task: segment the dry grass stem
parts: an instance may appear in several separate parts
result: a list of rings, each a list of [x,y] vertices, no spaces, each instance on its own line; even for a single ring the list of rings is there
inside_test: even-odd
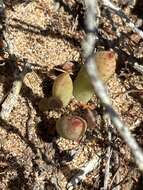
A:
[[[101,189],[104,190],[108,190],[108,185],[110,177],[110,169],[111,165],[110,167],[112,152],[113,152],[110,143],[111,145],[112,137],[112,136],[110,124],[110,119],[107,115],[107,118],[105,118],[105,127],[107,131],[108,137],[108,142],[109,144],[107,148],[106,159],[107,160],[105,168],[104,184],[103,188]]]
[[[106,90],[102,82],[99,78],[98,73],[93,54],[95,45],[96,43],[96,26],[97,28],[96,21],[96,13],[95,5],[97,5],[97,1],[95,0],[91,1],[92,0],[86,1],[87,7],[86,26],[87,35],[86,40],[86,44],[88,44],[89,45],[85,47],[89,47],[87,51],[84,46],[85,58],[85,65],[88,73],[91,79],[92,84],[97,95],[100,98],[101,102],[105,107],[108,113],[113,124],[117,129],[124,140],[130,148],[135,158],[135,160],[140,170],[143,172],[143,154],[142,149],[141,149],[136,141],[136,139],[132,136],[130,131],[129,131],[128,127],[125,126],[121,120],[118,115],[112,107],[110,99],[107,94]]]

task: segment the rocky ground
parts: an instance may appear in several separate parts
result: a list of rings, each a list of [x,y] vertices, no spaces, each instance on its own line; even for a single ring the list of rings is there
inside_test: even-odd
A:
[[[22,67],[24,62],[29,62],[32,66],[32,71],[25,76],[21,91],[17,102],[8,119],[0,121],[0,190],[17,190],[21,189],[48,190],[66,190],[68,181],[80,170],[80,168],[97,153],[105,154],[108,146],[107,133],[106,127],[103,123],[103,110],[99,102],[95,96],[91,101],[90,105],[95,108],[94,112],[96,124],[94,128],[88,129],[82,142],[75,142],[63,139],[57,135],[54,129],[56,119],[60,117],[63,112],[83,114],[86,111],[76,103],[74,99],[71,102],[64,110],[56,111],[55,110],[42,113],[38,107],[39,102],[43,97],[47,97],[51,95],[51,90],[50,81],[51,75],[55,75],[60,71],[55,71],[54,67],[67,63],[73,63],[79,66],[82,62],[81,53],[81,43],[85,36],[83,20],[84,5],[76,0],[56,1],[61,3],[61,9],[58,3],[54,4],[54,0],[35,0],[31,1],[9,0],[5,0],[5,8],[1,23],[3,35],[1,38],[1,44],[8,47],[0,54],[0,101],[2,102],[4,97],[10,90],[15,79],[15,70]],[[143,130],[142,128],[143,118],[143,78],[142,74],[133,69],[132,65],[136,61],[141,64],[143,60],[143,41],[139,35],[132,32],[130,28],[125,25],[121,18],[113,13],[111,15],[107,10],[101,11],[101,18],[99,27],[100,39],[96,48],[99,50],[104,50],[113,49],[118,55],[116,72],[113,77],[107,82],[107,87],[112,100],[113,106],[130,129],[142,147]],[[110,190],[115,184],[112,179],[118,173],[120,184],[118,187],[123,190],[137,190],[142,189],[142,177],[137,169],[129,150],[117,132],[114,132],[112,141],[114,153],[111,162],[111,171]],[[142,15],[143,7],[142,1],[127,1],[117,0],[115,1],[138,27],[143,30],[143,19]],[[99,189],[103,186],[104,174],[104,169],[107,162],[104,158],[98,168],[89,173],[83,182],[73,189],[93,189]],[[72,149],[76,153],[73,158],[71,154]],[[117,33],[122,34],[119,38]],[[54,72],[51,74],[53,68]]]

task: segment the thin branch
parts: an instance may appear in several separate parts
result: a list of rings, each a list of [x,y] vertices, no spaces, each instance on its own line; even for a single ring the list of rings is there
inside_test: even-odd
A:
[[[116,189],[114,188],[120,187],[120,185],[124,184],[126,182],[131,171],[129,170],[125,176],[124,176],[122,180],[121,180],[116,184],[112,186],[114,187],[110,187],[114,190]],[[118,171],[117,174],[118,176]],[[116,177],[117,177],[117,176],[116,175]],[[110,189],[109,188],[109,190],[110,190]]]
[[[115,165],[118,166],[119,164],[119,154],[117,152],[115,155]],[[117,185],[120,181],[120,176],[119,169],[116,176],[116,183]],[[120,190],[120,185],[119,185],[115,188],[113,189],[115,190]],[[115,154],[115,151],[114,152]]]
[[[119,172],[120,166],[119,164],[113,176],[109,185],[108,190],[111,190],[112,188],[113,183],[117,178]],[[115,151],[114,150],[114,152],[115,152]]]
[[[101,189],[104,190],[108,190],[108,184],[110,177],[110,162],[112,154],[112,150],[110,146],[109,146],[107,150],[106,156],[107,160],[107,161],[105,169],[104,184],[103,188]]]
[[[130,20],[124,13],[121,9],[121,8],[118,7],[109,0],[102,0],[104,6],[105,6],[111,9],[112,10],[118,15],[122,18],[123,18],[124,22],[135,32],[142,38],[143,38],[143,31],[137,28],[134,23],[133,24]]]
[[[72,177],[70,181],[67,185],[67,189],[70,190],[74,189],[77,184],[81,181],[83,181],[88,173],[89,173],[99,166],[101,159],[98,155],[95,155],[94,157],[81,168],[80,169],[78,173],[76,173],[76,175]]]
[[[136,62],[134,63],[129,63],[132,67],[143,75],[143,65],[141,65]]]
[[[22,86],[23,80],[26,74],[31,71],[31,68],[29,64],[28,63],[26,64],[25,65],[22,72],[18,75],[16,79],[13,83],[13,85],[8,95],[5,99],[1,106],[2,108],[0,113],[0,117],[5,120],[7,120],[10,114],[17,102],[18,97]]]
[[[107,161],[105,169],[104,184],[103,188],[101,189],[104,190],[108,190],[108,184],[110,177],[110,164],[112,153],[111,143],[112,139],[111,126],[110,128],[111,123],[110,125],[110,119],[108,115],[107,114],[107,118],[106,119],[106,114],[104,119],[105,121],[105,127],[107,131],[108,135],[108,142],[109,144],[107,148],[106,159]]]
[[[85,66],[87,70],[88,74],[91,79],[92,84],[97,95],[100,98],[101,102],[105,107],[108,113],[113,124],[117,129],[124,140],[130,148],[135,158],[135,160],[140,170],[143,172],[143,154],[142,150],[139,146],[135,139],[131,134],[131,133],[128,128],[129,127],[124,126],[123,122],[121,120],[118,115],[112,107],[110,99],[107,94],[107,92],[102,82],[99,78],[96,64],[95,63],[94,54],[94,49],[96,42],[96,29],[97,25],[96,20],[96,16],[97,12],[96,11],[97,1],[95,0],[85,0],[87,8],[86,23],[86,27],[87,35],[86,39],[85,44],[88,44],[88,46],[83,46],[84,53],[85,59]]]

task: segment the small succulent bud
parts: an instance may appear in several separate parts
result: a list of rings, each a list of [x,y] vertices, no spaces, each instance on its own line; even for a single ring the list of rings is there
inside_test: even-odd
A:
[[[83,136],[86,130],[87,126],[87,124],[85,120],[78,116],[63,116],[57,121],[56,126],[56,127],[58,134],[64,138],[72,140],[80,140],[82,136]]]
[[[83,65],[80,70],[74,82],[73,89],[73,94],[75,98],[79,101],[84,102],[82,103],[86,103],[90,100],[94,93],[94,90],[91,84],[90,79],[84,66],[85,65]]]
[[[93,86],[92,88],[91,81],[84,66],[85,65],[83,65],[80,70],[74,82],[73,89],[73,94],[77,100],[83,102],[83,103],[87,103],[92,97],[94,93]],[[110,77],[115,73],[116,65],[116,57],[114,52],[110,51],[99,51],[101,52],[96,52],[95,57],[95,63],[96,63],[100,78],[104,81],[102,82],[107,82]]]
[[[61,101],[62,100],[60,100],[56,97],[48,97],[50,98],[45,98],[41,99],[41,102],[40,100],[38,107],[39,105],[39,110],[43,112],[48,111],[50,109],[57,110],[55,109],[60,109],[63,105]]]
[[[61,101],[64,107],[68,105],[69,102],[72,97],[73,93],[73,84],[69,74],[67,73],[63,73],[61,74],[55,79],[52,90],[52,95],[55,97],[59,98]]]
[[[116,54],[114,52],[110,51],[100,51],[96,53],[95,58],[95,62],[97,66],[98,71],[101,78],[104,82],[107,82],[111,76],[115,73],[116,67]]]

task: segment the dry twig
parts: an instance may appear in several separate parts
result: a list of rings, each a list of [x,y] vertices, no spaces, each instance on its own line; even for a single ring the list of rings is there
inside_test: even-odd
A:
[[[72,177],[70,181],[67,185],[67,189],[70,190],[72,190],[79,182],[84,180],[87,174],[89,173],[99,166],[101,159],[98,155],[95,155],[94,157],[81,168],[80,169],[78,173],[73,177]]]
[[[109,119],[107,115],[107,119],[105,114],[105,120],[104,118],[105,122],[105,126],[108,134],[108,142],[109,144],[107,148],[106,159],[107,161],[105,169],[104,184],[103,188],[101,189],[104,190],[108,190],[108,184],[110,177],[110,162],[112,154],[112,149],[110,143],[111,145],[112,137],[110,123],[110,117]]]
[[[141,36],[142,39],[143,37],[143,31],[137,28],[134,23],[131,22],[131,21],[124,13],[121,9],[121,8],[118,7],[109,0],[102,0],[104,6],[105,6],[112,10],[123,19],[126,24],[135,32],[140,36]]]
[[[119,169],[120,168],[119,165],[119,154],[118,153],[114,151],[115,157],[115,164],[117,168],[116,171],[117,171],[115,178],[116,182],[116,184],[119,184],[120,180]],[[114,190],[120,190],[120,185],[119,185],[115,187]],[[118,166],[119,167],[117,167],[117,166]]]
[[[23,80],[26,74],[31,71],[31,67],[28,63],[26,64],[25,65],[23,71],[18,75],[16,79],[13,83],[13,85],[8,95],[5,99],[1,106],[2,108],[0,113],[0,117],[5,120],[7,120],[10,114],[17,102],[18,97],[22,86]]]
[[[85,59],[85,65],[95,91],[98,97],[100,98],[101,102],[105,107],[108,113],[113,124],[117,129],[124,140],[130,148],[135,158],[135,160],[140,170],[143,172],[143,154],[142,150],[139,146],[135,139],[131,134],[131,133],[128,128],[128,127],[125,126],[121,120],[118,115],[112,107],[110,99],[107,94],[106,90],[102,82],[99,78],[97,68],[95,62],[94,55],[94,50],[96,42],[97,37],[96,39],[97,21],[96,23],[97,13],[96,8],[97,4],[97,0],[85,0],[87,8],[86,22],[86,26],[87,36],[83,47]]]
[[[131,63],[128,64],[132,65],[132,67],[143,75],[143,65],[141,65],[136,62],[132,64],[133,63],[129,64]]]

